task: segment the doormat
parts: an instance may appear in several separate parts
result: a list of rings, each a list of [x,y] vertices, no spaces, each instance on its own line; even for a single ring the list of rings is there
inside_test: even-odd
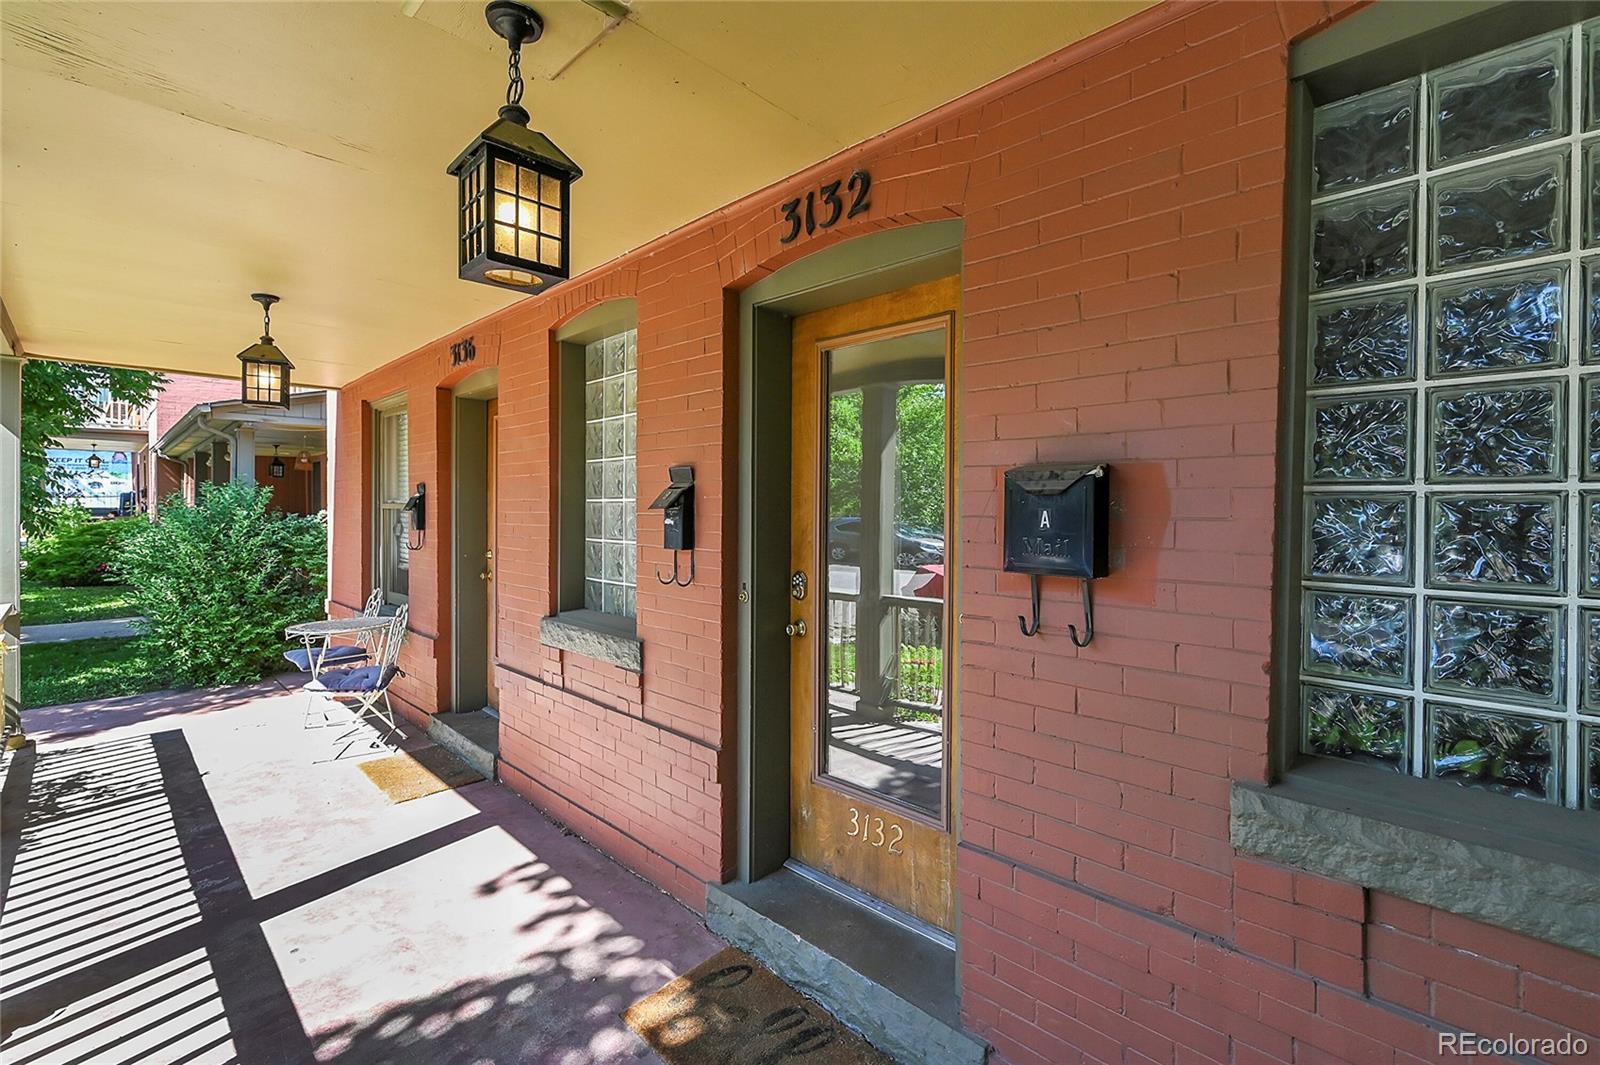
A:
[[[435,745],[418,750],[360,762],[359,768],[388,798],[392,805],[481,781],[485,778],[443,747]]]
[[[829,1015],[821,1005],[797,992],[754,959],[731,946],[627,1008],[622,1018],[669,1065],[865,1065],[894,1065],[893,1060]]]

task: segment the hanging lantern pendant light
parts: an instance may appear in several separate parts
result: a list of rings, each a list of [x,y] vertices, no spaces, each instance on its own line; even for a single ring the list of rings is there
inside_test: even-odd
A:
[[[278,445],[273,444],[273,457],[268,467],[269,476],[276,479],[284,478],[286,472],[286,468],[285,464],[278,453]]]
[[[447,172],[458,179],[458,274],[461,278],[528,293],[570,277],[569,187],[583,171],[545,135],[527,128],[531,117],[522,104],[524,85],[520,65],[521,47],[542,37],[543,21],[535,10],[513,0],[493,0],[484,10],[489,25],[509,46],[507,98],[497,121],[482,132],[451,164]]]
[[[250,298],[261,305],[263,313],[263,331],[259,342],[239,353],[238,358],[241,363],[241,400],[246,404],[278,406],[287,409],[290,405],[290,379],[293,365],[275,344],[270,332],[270,308],[280,300],[278,296],[266,293],[253,293]]]

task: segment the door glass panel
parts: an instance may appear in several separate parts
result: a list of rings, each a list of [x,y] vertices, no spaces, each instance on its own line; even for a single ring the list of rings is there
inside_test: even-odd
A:
[[[820,774],[937,816],[943,811],[948,736],[945,724],[947,672],[945,641],[946,440],[945,327],[840,347],[829,352],[825,361],[826,394],[824,523],[826,648],[818,721]]]

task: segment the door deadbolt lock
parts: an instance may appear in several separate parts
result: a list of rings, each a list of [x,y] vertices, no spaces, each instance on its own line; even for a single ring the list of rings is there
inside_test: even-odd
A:
[[[808,588],[808,579],[806,573],[797,570],[791,576],[791,595],[797,601],[805,599]]]
[[[785,634],[793,638],[804,637],[808,631],[804,619],[799,619],[786,625],[784,629]]]

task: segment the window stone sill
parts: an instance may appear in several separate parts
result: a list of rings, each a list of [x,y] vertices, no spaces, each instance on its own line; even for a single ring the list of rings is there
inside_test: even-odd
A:
[[[1231,794],[1230,842],[1240,851],[1392,894],[1600,957],[1600,925],[1592,916],[1600,910],[1600,814],[1558,808],[1326,759],[1310,759],[1272,787],[1235,782]]]
[[[539,636],[542,645],[571,652],[612,664],[633,673],[642,673],[642,642],[637,638],[634,620],[589,610],[575,610],[544,617],[540,623]]]

